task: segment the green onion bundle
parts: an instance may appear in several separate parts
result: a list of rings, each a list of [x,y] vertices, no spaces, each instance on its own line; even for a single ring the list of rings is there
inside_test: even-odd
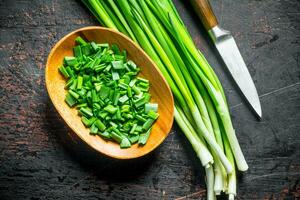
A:
[[[152,126],[155,121],[159,116],[157,112],[158,108],[158,104],[154,103],[150,103],[151,96],[149,92],[150,85],[149,80],[137,76],[141,69],[132,61],[127,59],[126,49],[121,52],[116,44],[110,45],[106,43],[102,44],[98,44],[94,42],[87,43],[81,37],[77,37],[75,41],[79,44],[73,48],[74,56],[66,56],[62,66],[58,68],[61,73],[67,80],[65,88],[68,92],[64,101],[71,107],[76,107],[84,125],[90,128],[90,134],[99,136],[107,140],[112,140],[120,144],[120,148],[129,148],[132,144],[137,143],[140,145],[145,145],[151,132]]]
[[[103,25],[121,32],[125,34],[142,47],[145,51],[153,60],[164,76],[169,84],[175,98],[175,119],[186,136],[206,170],[207,180],[207,195],[208,199],[214,199],[222,192],[229,194],[229,199],[233,199],[236,194],[236,176],[235,167],[241,171],[246,171],[248,167],[238,142],[232,123],[227,103],[223,89],[219,80],[210,65],[198,49],[197,49],[177,11],[171,0],[82,0],[83,2],[99,21]]]

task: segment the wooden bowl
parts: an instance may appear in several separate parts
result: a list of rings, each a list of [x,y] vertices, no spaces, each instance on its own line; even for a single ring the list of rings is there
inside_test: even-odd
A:
[[[160,145],[167,136],[171,128],[173,121],[174,103],[171,91],[166,81],[154,63],[142,49],[131,41],[128,37],[116,31],[106,28],[93,26],[91,27],[87,27],[76,30],[63,37],[53,48],[50,53],[47,61],[45,75],[47,91],[54,106],[65,122],[78,136],[90,146],[96,150],[108,156],[120,159],[128,159],[140,157],[150,152]],[[152,131],[146,145],[142,146],[135,144],[130,148],[126,149],[121,149],[118,144],[112,141],[107,141],[98,136],[93,136],[89,134],[89,129],[84,126],[75,108],[68,107],[64,100],[67,91],[64,88],[66,82],[62,75],[59,73],[58,68],[62,65],[64,57],[73,55],[72,49],[75,44],[75,39],[78,35],[90,41],[94,41],[98,43],[102,43],[117,44],[120,49],[124,49],[127,51],[128,59],[132,60],[142,69],[138,76],[144,77],[150,81],[150,94],[152,95],[151,102],[157,102],[159,106],[158,112],[160,116],[153,126]]]

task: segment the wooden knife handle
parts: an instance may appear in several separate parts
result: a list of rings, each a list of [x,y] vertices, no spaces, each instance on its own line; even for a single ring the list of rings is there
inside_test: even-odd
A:
[[[214,15],[213,11],[209,2],[209,0],[190,0],[197,14],[200,18],[206,29],[208,31],[217,25],[218,25],[218,22],[215,15]]]

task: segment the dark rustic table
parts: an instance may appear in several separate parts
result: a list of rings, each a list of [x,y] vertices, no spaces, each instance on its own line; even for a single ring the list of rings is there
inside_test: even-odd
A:
[[[70,132],[56,113],[50,101],[45,88],[44,73],[46,58],[52,46],[63,36],[69,32],[81,27],[98,24],[80,1],[68,0],[0,0],[0,99],[1,103],[0,114],[0,200],[77,199],[205,199],[205,174],[190,145],[175,123],[169,136],[163,144],[152,154],[141,159],[129,161],[113,160],[102,156],[90,149]],[[295,0],[263,0],[210,0],[222,26],[232,31],[257,87],[263,110],[263,119],[259,122],[249,111],[222,65],[216,51],[188,3],[176,0],[176,5],[194,40],[199,48],[205,55],[218,74],[224,86],[229,101],[233,122],[241,145],[250,168],[246,173],[239,174],[238,189],[238,199],[300,199],[300,14],[300,2]]]

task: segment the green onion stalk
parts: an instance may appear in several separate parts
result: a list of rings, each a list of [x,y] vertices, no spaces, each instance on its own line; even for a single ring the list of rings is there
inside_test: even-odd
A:
[[[196,127],[203,135],[208,143],[209,143],[211,147],[218,155],[222,161],[222,162],[228,171],[229,172],[233,171],[232,170],[232,166],[228,161],[225,155],[220,147],[209,132],[203,121],[203,119],[201,116],[201,107],[200,109],[198,108],[196,103],[193,98],[191,92],[188,88],[184,87],[186,84],[185,79],[181,79],[178,77],[182,76],[180,71],[176,71],[176,70],[171,63],[171,62],[161,46],[152,33],[148,28],[145,23],[142,22],[142,18],[138,15],[134,9],[133,8],[133,13],[135,13],[137,18],[141,23],[144,30],[150,39],[155,49],[157,49],[163,62],[164,62],[171,75],[175,81],[178,86],[179,89],[182,93],[190,109],[191,109],[192,115],[195,121]],[[190,87],[191,90],[197,87]],[[197,93],[197,90],[195,90],[194,93]]]
[[[202,98],[190,76],[175,46],[168,35],[165,30],[152,14],[146,4],[144,0],[140,1],[143,12],[144,12],[155,35],[164,49],[168,56],[172,62],[173,66],[176,67],[177,71],[181,69],[184,76],[187,81],[187,83],[193,92],[194,98],[200,110],[204,123],[211,133],[215,132],[218,139],[217,141],[220,145],[223,150],[222,138],[218,129],[218,123],[214,124],[214,127],[217,126],[213,132],[212,128],[209,115],[210,112],[207,111],[206,107]],[[214,160],[216,160],[215,165],[215,171],[216,175],[215,186],[214,190],[218,195],[220,192],[225,190],[225,185],[226,173],[223,166],[221,165],[220,161],[214,153]],[[144,28],[147,29],[147,27]],[[211,107],[211,102],[210,105]]]
[[[175,98],[175,119],[181,129],[191,144],[202,164],[206,168],[207,194],[207,199],[213,199],[223,191],[229,194],[230,200],[236,195],[236,180],[235,163],[240,171],[245,171],[248,167],[239,145],[232,123],[223,88],[217,76],[207,61],[201,53],[196,47],[192,39],[171,0],[105,0],[81,0],[102,25],[122,32],[143,48],[147,54],[151,57],[169,84]]]
[[[214,177],[215,175],[212,167],[208,167],[210,168],[205,168],[206,173],[206,177],[207,193],[207,199],[210,200],[216,200],[216,196],[214,192],[214,181],[215,177]]]
[[[183,131],[190,142],[195,152],[200,160],[202,164],[205,168],[206,173],[207,191],[207,199],[212,200],[216,199],[216,194],[214,189],[215,181],[214,170],[212,165],[213,163],[213,158],[211,154],[208,150],[202,137],[197,134],[188,120],[180,107],[176,104],[175,105],[175,113],[174,115],[177,122],[179,126]]]
[[[178,18],[178,16],[174,12],[173,5],[171,1],[163,1],[155,0],[151,1],[147,0],[149,4],[153,3],[155,5],[151,7],[158,11],[155,12],[165,16],[160,18],[165,27],[169,29],[169,33],[172,34],[180,46],[187,59],[186,59],[191,68],[195,71],[198,77],[193,76],[195,79],[200,77],[215,105],[217,111],[221,119],[232,149],[234,155],[236,159],[237,166],[239,170],[244,171],[248,169],[248,166],[241,150],[236,136],[232,124],[231,119],[226,101],[223,94],[221,85],[218,84],[217,77],[212,73],[212,69],[206,60],[197,49],[183,24]]]

